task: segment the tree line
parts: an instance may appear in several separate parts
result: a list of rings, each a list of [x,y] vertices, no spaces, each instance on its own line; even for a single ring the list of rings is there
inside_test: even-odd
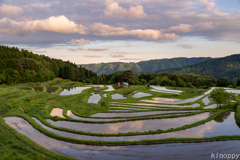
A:
[[[184,87],[190,87],[192,88],[197,87],[206,88],[214,86],[224,87],[231,86],[236,86],[233,83],[228,81],[228,79],[224,78],[215,78],[208,76],[204,76],[193,74],[182,75],[178,74],[160,73],[161,74],[149,73],[139,73],[135,74],[130,70],[126,71],[118,71],[108,75],[102,74],[99,77],[99,82],[102,84],[115,84],[118,82],[127,82],[132,85],[142,84],[159,85],[163,86]],[[240,78],[237,85],[240,86]]]
[[[232,82],[230,82],[225,78],[215,78],[208,76],[204,76],[193,74],[182,75],[178,74],[160,73],[140,73],[134,74],[131,70],[123,71],[117,71],[108,75],[102,74],[98,77],[96,73],[81,66],[77,66],[77,65],[68,61],[64,61],[60,59],[56,59],[43,55],[38,55],[23,49],[19,50],[18,48],[14,47],[0,46],[0,84],[6,83],[7,84],[17,83],[34,82],[42,82],[50,80],[56,77],[59,77],[65,79],[69,79],[73,81],[77,81],[85,83],[102,84],[115,84],[118,82],[127,82],[132,85],[145,84],[166,86],[181,87],[203,87],[201,88],[215,86],[226,87],[230,85],[235,86]],[[240,81],[238,78],[237,86],[240,86]]]
[[[0,46],[0,84],[6,83],[7,84],[17,83],[34,82],[42,82],[50,80],[56,77],[59,77],[65,79],[69,79],[73,81],[79,81],[89,83],[94,83],[98,84],[99,83],[97,74],[80,66],[79,68],[76,64],[67,61],[63,61],[59,59],[55,59],[44,55],[38,55],[33,53],[26,50],[20,50],[16,47]]]

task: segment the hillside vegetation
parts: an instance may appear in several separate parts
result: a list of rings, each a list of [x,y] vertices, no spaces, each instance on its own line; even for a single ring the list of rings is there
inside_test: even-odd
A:
[[[236,82],[238,78],[239,76],[240,78],[240,54],[237,54],[217,59],[211,59],[204,61],[199,62],[194,64],[176,68],[173,68],[156,71],[155,73],[165,73],[178,74],[182,74],[184,75],[192,73],[192,74],[196,74],[204,76],[211,76],[217,78],[226,78],[231,81]]]
[[[73,80],[73,81],[77,81],[93,83],[98,83],[98,79],[97,74],[82,67],[78,67],[77,65],[72,63],[68,61],[67,62],[57,59],[52,58],[42,55],[33,54],[33,53],[26,50],[20,50],[14,47],[12,48],[4,46],[0,46],[0,84],[4,83],[9,84],[15,83],[36,82],[42,82],[46,81],[51,80],[56,77]]]
[[[181,58],[163,59],[159,59],[146,61],[142,61],[137,63],[124,63],[120,62],[110,63],[88,64],[83,64],[82,66],[90,70],[91,70],[99,75],[104,74],[109,74],[113,73],[117,71],[122,71],[131,70],[135,73],[144,72],[144,73],[148,73],[162,69],[166,69],[176,67],[180,67],[186,65],[197,63],[197,62],[207,60],[211,58],[209,57],[201,57],[197,58]]]

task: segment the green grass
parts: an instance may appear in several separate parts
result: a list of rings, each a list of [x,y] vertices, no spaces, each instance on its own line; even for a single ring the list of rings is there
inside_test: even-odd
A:
[[[28,159],[37,160],[43,160],[64,159],[70,159],[68,160],[74,159],[61,156],[58,155],[40,146],[21,134],[16,131],[9,126],[5,124],[2,118],[0,118],[0,159],[3,160],[10,160],[8,159],[15,160],[30,160]]]
[[[69,86],[73,87],[82,86],[85,84],[78,82],[74,82],[67,80],[56,78],[57,79],[42,83],[28,83],[11,86],[1,85],[0,92],[0,159],[63,159],[67,158],[55,154],[47,150],[35,143],[27,137],[22,135],[6,124],[4,122],[3,117],[12,116],[16,116],[24,118],[26,120],[36,129],[47,136],[65,141],[84,144],[107,145],[125,145],[140,144],[163,143],[182,141],[220,140],[229,138],[232,139],[238,139],[240,136],[226,136],[207,138],[176,138],[156,140],[148,140],[132,142],[110,142],[94,141],[78,140],[57,135],[46,130],[36,123],[31,117],[36,117],[44,124],[52,128],[63,131],[80,134],[96,136],[125,136],[142,135],[164,133],[177,131],[186,129],[200,125],[212,120],[216,116],[226,111],[236,111],[235,117],[237,122],[240,123],[240,108],[236,108],[237,103],[232,103],[228,105],[223,105],[222,108],[217,111],[215,109],[211,110],[202,110],[204,106],[202,100],[204,97],[192,103],[180,104],[183,105],[189,105],[195,103],[199,103],[201,107],[191,108],[174,108],[158,107],[142,111],[178,110],[185,110],[186,112],[192,110],[201,110],[199,111],[191,112],[178,115],[176,113],[152,115],[129,117],[115,117],[110,119],[115,119],[119,118],[121,120],[105,121],[87,121],[74,119],[66,115],[68,109],[77,116],[88,117],[93,114],[101,112],[109,113],[109,102],[134,103],[139,103],[139,100],[144,99],[150,99],[154,97],[159,97],[183,99],[196,97],[204,94],[204,92],[200,92],[196,89],[182,88],[176,88],[176,89],[185,91],[179,95],[173,94],[153,92],[144,86],[131,86],[127,88],[123,88],[109,92],[104,91],[107,87],[102,88],[99,92],[102,98],[101,100],[106,102],[107,106],[100,106],[100,104],[88,104],[87,101],[94,91],[92,88],[86,89],[80,94],[65,96],[60,96],[63,87]],[[113,134],[105,134],[85,132],[78,131],[57,127],[50,124],[45,119],[72,121],[72,122],[91,123],[103,124],[112,123],[132,121],[154,119],[163,119],[190,116],[210,111],[216,111],[212,116],[204,120],[173,129],[141,132],[136,132]],[[66,118],[66,119],[50,117],[50,113],[53,108],[63,108],[63,114]],[[116,93],[121,94],[127,93],[131,92],[128,99],[120,100],[112,100],[111,95]],[[152,96],[140,98],[133,98],[132,95],[138,92],[152,93]],[[36,87],[34,86],[43,87],[43,92],[37,92],[33,90],[27,90],[19,89],[19,87]],[[55,94],[47,93],[47,87],[59,87]],[[126,107],[134,109],[130,111],[122,109],[123,111],[132,112],[142,112],[136,109],[142,108],[139,106]],[[107,93],[108,97],[103,97],[103,93]],[[116,105],[112,104],[110,106],[121,107]],[[235,98],[239,100],[239,96]]]
[[[240,106],[239,104],[236,108],[235,117],[237,124],[240,125]]]

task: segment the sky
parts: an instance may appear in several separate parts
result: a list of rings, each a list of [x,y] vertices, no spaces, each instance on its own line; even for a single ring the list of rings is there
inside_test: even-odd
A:
[[[0,0],[0,44],[28,50],[36,54],[43,54],[50,57],[59,59],[68,60],[77,64],[101,63],[114,62],[135,62],[153,59],[171,58],[178,57],[222,57],[234,54],[240,54],[240,0],[136,0],[70,0],[66,1],[62,0]]]

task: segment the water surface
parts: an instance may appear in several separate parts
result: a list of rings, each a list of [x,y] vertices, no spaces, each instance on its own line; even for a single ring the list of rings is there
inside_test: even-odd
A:
[[[178,110],[172,110],[170,111],[153,111],[141,112],[125,113],[97,113],[90,116],[91,117],[127,117],[142,116],[150,115],[163,114],[173,113],[186,112],[195,112],[199,110],[180,110],[182,111]]]
[[[115,160],[124,159],[132,160],[139,159],[153,159],[151,160],[159,159],[159,157],[166,159],[192,159],[194,152],[194,159],[198,160],[206,159],[210,159],[211,153],[227,154],[230,153],[235,154],[239,154],[239,145],[240,141],[219,141],[213,142],[191,143],[175,143],[167,144],[147,145],[125,146],[96,146],[75,144],[58,140],[48,137],[32,127],[29,123],[22,119],[17,119],[17,117],[7,117],[3,119],[8,124],[17,131],[22,134],[26,136],[41,146],[55,153],[65,156],[67,156],[79,159],[94,159],[92,160],[107,159]]]
[[[141,92],[139,92],[133,95],[131,96],[135,98],[140,98],[148,96],[152,96],[152,94]]]
[[[98,104],[98,103],[101,98],[101,96],[97,93],[99,92],[94,92],[93,91],[92,96],[90,96],[87,103],[91,103]]]
[[[172,118],[164,119],[142,120],[123,122],[114,123],[102,124],[94,124],[77,122],[61,121],[55,121],[48,119],[47,122],[48,122],[55,126],[60,127],[81,131],[95,133],[102,133],[106,134],[117,133],[140,132],[148,131],[152,130],[152,131],[160,129],[162,130],[166,130],[171,128],[175,128],[179,127],[199,121],[208,118],[209,114],[210,113],[201,113],[201,114],[185,117]]]
[[[126,99],[128,98],[123,96],[125,95],[118,94],[115,94],[111,95],[112,99]]]
[[[59,94],[62,95],[70,95],[79,94],[83,91],[82,90],[90,88],[91,87],[62,87],[64,90]]]
[[[47,92],[52,94],[56,94],[55,93],[58,89],[58,87],[47,87]]]

